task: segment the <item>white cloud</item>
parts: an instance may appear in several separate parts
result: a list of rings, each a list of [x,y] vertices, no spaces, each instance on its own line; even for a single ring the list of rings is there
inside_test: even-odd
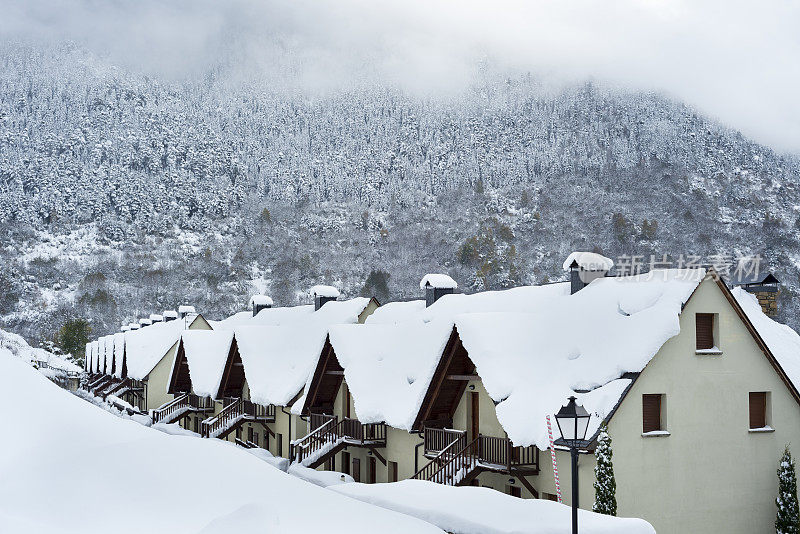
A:
[[[289,78],[304,86],[323,87],[359,79],[402,84],[412,90],[461,87],[468,82],[476,60],[485,58],[504,69],[532,71],[570,80],[592,78],[639,89],[664,91],[777,150],[800,152],[800,3],[787,1],[597,0],[458,1],[452,0],[373,0],[219,1],[91,0],[31,0],[23,4],[1,0],[0,34],[7,36],[66,37],[84,42],[128,65],[181,77],[217,60],[221,51],[236,55],[244,75]]]

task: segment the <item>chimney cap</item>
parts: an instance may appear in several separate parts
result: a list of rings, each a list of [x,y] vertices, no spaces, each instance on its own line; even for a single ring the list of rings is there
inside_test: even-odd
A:
[[[139,319],[139,324],[142,326],[147,326],[152,324],[152,321],[148,318],[143,318]]]
[[[121,325],[121,332],[125,332],[130,330],[131,329],[130,325],[126,324],[122,324],[124,325]]]
[[[563,263],[563,269],[567,271],[576,266],[585,271],[608,271],[613,267],[614,263],[611,259],[599,254],[591,252],[572,252]]]
[[[309,294],[313,297],[320,297],[331,298],[335,299],[339,297],[340,293],[338,289],[332,286],[324,285],[315,285],[308,290]]]
[[[432,287],[438,289],[455,289],[458,287],[457,283],[453,278],[446,274],[426,274],[419,283],[421,289],[424,289],[428,287]]]
[[[178,313],[181,314],[185,314],[196,313],[195,307],[190,305],[180,305],[178,309]]]
[[[140,327],[139,323],[138,323],[133,322],[128,325],[131,331],[132,330],[136,330],[140,329]]]
[[[178,313],[174,310],[165,310],[163,313],[164,318],[176,318],[178,317]]]
[[[149,318],[152,322],[163,322],[164,318],[164,316],[159,314],[151,314],[150,313]]]
[[[255,305],[256,306],[273,306],[273,299],[267,295],[258,295],[253,295],[251,298],[249,303],[251,307]]]

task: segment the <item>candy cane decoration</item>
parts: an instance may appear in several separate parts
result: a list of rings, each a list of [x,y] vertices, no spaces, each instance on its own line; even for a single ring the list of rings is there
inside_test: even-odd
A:
[[[546,417],[549,440],[553,469],[555,485],[557,493],[557,499],[560,504],[562,501],[562,495],[560,487],[556,456],[552,431],[551,423],[549,414]]]

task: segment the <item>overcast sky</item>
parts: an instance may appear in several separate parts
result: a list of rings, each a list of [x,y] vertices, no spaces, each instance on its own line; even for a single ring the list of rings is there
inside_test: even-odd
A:
[[[219,0],[0,0],[0,33],[1,37],[68,38],[85,43],[121,64],[174,77],[199,72],[223,50],[236,49],[248,71],[268,74],[278,68],[291,70],[301,84],[324,86],[367,72],[382,82],[404,85],[409,90],[456,90],[468,82],[477,59],[488,59],[501,70],[529,71],[561,80],[593,79],[638,89],[662,91],[776,149],[800,154],[800,1],[585,0],[458,1],[300,0],[289,1]]]

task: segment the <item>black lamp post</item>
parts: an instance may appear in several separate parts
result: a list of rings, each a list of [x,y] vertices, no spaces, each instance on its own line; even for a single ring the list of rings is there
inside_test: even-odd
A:
[[[576,397],[570,395],[568,404],[562,407],[555,416],[561,436],[561,441],[570,448],[572,468],[572,534],[578,534],[578,521],[577,517],[578,505],[578,448],[584,445],[589,422],[590,415],[583,406],[576,403]]]

